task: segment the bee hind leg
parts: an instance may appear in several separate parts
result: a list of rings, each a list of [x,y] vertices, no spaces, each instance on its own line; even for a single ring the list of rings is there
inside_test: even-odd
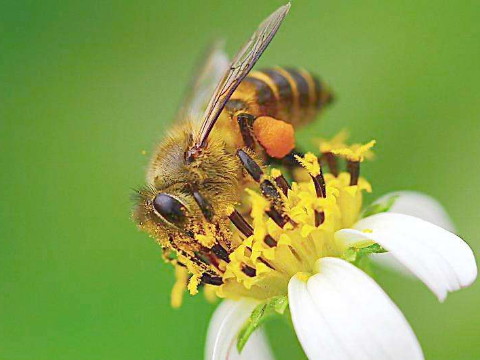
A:
[[[254,150],[255,143],[255,139],[253,135],[253,124],[256,118],[252,115],[247,113],[240,113],[235,115],[236,119],[239,126],[242,138],[245,145],[248,149]]]

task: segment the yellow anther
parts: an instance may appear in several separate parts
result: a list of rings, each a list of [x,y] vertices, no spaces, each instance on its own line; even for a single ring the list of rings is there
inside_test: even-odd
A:
[[[373,140],[365,144],[354,144],[350,146],[341,149],[337,149],[332,151],[333,154],[345,157],[348,161],[361,162],[365,159],[369,159],[373,157],[373,153],[371,149],[377,142]]]
[[[344,130],[340,131],[339,133],[329,140],[325,139],[321,139],[317,142],[319,142],[319,148],[321,153],[329,153],[334,151],[335,150],[341,149],[347,147],[346,142],[349,136],[349,135],[348,131],[344,129]]]
[[[320,166],[318,160],[318,159],[314,154],[310,153],[306,153],[304,157],[303,158],[297,155],[295,157],[299,162],[312,176],[316,176],[320,174]]]
[[[195,237],[196,240],[202,245],[208,248],[210,248],[215,245],[215,239],[213,235],[211,234],[204,235],[200,234],[196,234]]]

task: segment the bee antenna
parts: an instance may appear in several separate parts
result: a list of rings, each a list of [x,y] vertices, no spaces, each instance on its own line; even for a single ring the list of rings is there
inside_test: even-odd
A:
[[[131,193],[130,197],[132,201],[136,203],[136,202],[143,201],[147,199],[151,196],[156,193],[156,189],[153,186],[149,185],[142,185],[142,186],[135,188],[130,188]]]

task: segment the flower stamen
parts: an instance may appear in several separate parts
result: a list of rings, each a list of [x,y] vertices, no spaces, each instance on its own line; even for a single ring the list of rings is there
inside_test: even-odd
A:
[[[331,152],[330,151],[322,154],[321,159],[325,161],[331,174],[337,178],[339,174],[337,157]]]
[[[278,243],[271,235],[267,234],[264,239],[265,244],[270,247],[274,247],[277,246]]]
[[[249,266],[244,264],[242,270],[246,275],[250,277],[254,277],[256,276],[256,272],[255,268],[253,268]]]
[[[360,175],[360,162],[358,161],[354,161],[348,160],[347,163],[347,171],[349,172],[350,176],[350,186],[353,186],[358,184],[359,177]]]

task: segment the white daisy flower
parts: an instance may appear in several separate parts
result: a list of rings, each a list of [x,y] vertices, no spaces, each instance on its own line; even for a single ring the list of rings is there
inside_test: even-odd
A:
[[[252,218],[251,233],[237,221],[233,221],[245,236],[223,268],[222,284],[216,288],[218,296],[226,299],[220,304],[212,318],[208,332],[205,356],[206,360],[243,359],[274,359],[259,325],[268,315],[276,313],[291,317],[296,334],[307,357],[320,360],[423,359],[424,355],[413,331],[404,316],[394,303],[372,278],[363,271],[367,268],[369,259],[406,271],[421,280],[443,302],[449,293],[470,285],[477,277],[477,268],[472,250],[454,231],[453,225],[440,204],[428,196],[412,192],[400,192],[386,195],[362,212],[362,192],[371,190],[369,182],[359,176],[360,165],[373,143],[362,146],[345,147],[334,143],[326,143],[321,150],[332,172],[324,175],[315,156],[308,154],[299,160],[308,172],[309,179],[293,183],[290,189],[284,189],[284,218],[289,221],[281,227],[271,214],[271,203],[257,192],[249,191]],[[336,155],[347,158],[348,172],[338,173],[335,160]],[[278,184],[284,183],[281,173],[275,170],[267,177]]]

